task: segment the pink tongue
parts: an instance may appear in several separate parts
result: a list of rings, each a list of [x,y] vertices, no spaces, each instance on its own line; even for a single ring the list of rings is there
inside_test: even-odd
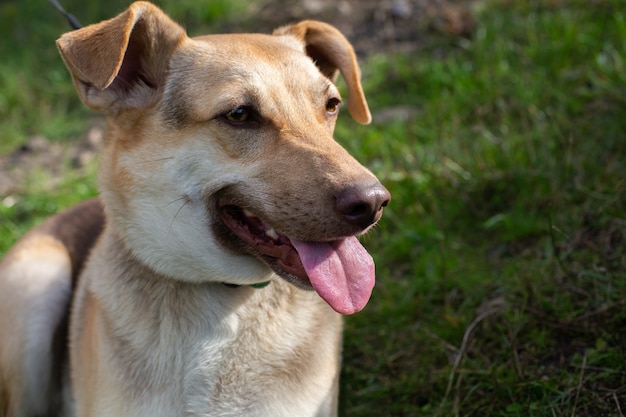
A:
[[[291,242],[296,249],[312,285],[318,293],[333,309],[342,314],[352,314],[364,308],[370,298],[375,282],[374,261],[355,236],[336,241],[320,243],[306,242],[291,239]]]

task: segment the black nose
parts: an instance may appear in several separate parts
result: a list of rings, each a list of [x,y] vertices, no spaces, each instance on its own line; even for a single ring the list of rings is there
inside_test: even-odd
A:
[[[382,208],[388,205],[391,195],[387,189],[379,183],[372,184],[352,185],[343,189],[335,195],[335,208],[345,221],[364,229],[379,220],[382,215]]]

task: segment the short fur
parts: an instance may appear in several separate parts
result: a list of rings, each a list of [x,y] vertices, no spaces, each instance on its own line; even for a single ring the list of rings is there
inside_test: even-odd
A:
[[[273,35],[248,34],[190,37],[154,5],[139,1],[117,17],[62,35],[57,44],[83,103],[107,116],[108,128],[99,168],[100,197],[53,217],[26,235],[0,262],[0,401],[7,417],[62,416],[319,416],[336,416],[341,343],[341,317],[312,289],[305,276],[269,254],[251,230],[254,226],[295,240],[322,242],[363,234],[378,220],[390,196],[374,176],[332,139],[339,93],[333,82],[340,71],[348,86],[348,109],[357,122],[368,123],[371,117],[361,87],[359,70],[352,47],[337,30],[321,22],[307,21],[278,29]],[[263,289],[250,286],[270,281]]]

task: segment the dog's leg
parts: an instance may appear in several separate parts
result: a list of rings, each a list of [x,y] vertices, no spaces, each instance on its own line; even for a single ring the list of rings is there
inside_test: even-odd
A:
[[[8,417],[43,415],[47,413],[51,400],[49,395],[53,369],[52,364],[54,337],[60,323],[65,321],[67,305],[71,295],[71,264],[67,252],[59,242],[48,236],[32,236],[26,239],[11,252],[3,263],[0,272],[0,337],[3,341],[0,355],[3,379],[7,393],[7,413]]]
[[[63,415],[62,387],[67,357],[67,333],[68,311],[73,285],[72,280],[82,267],[85,257],[102,227],[103,217],[101,206],[97,200],[93,200],[52,218],[30,232],[5,256],[0,265],[0,392],[6,417],[18,417],[52,415]]]

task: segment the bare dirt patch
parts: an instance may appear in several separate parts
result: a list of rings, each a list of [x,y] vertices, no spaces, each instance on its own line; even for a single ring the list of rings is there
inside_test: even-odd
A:
[[[375,52],[412,51],[423,45],[424,39],[434,34],[445,34],[453,36],[468,36],[474,31],[475,21],[471,6],[474,2],[467,0],[391,0],[384,1],[375,0],[293,0],[289,1],[274,1],[253,7],[251,24],[252,28],[261,32],[269,32],[274,28],[290,22],[306,19],[315,19],[324,21],[334,25],[352,42],[358,54],[362,56]]]

